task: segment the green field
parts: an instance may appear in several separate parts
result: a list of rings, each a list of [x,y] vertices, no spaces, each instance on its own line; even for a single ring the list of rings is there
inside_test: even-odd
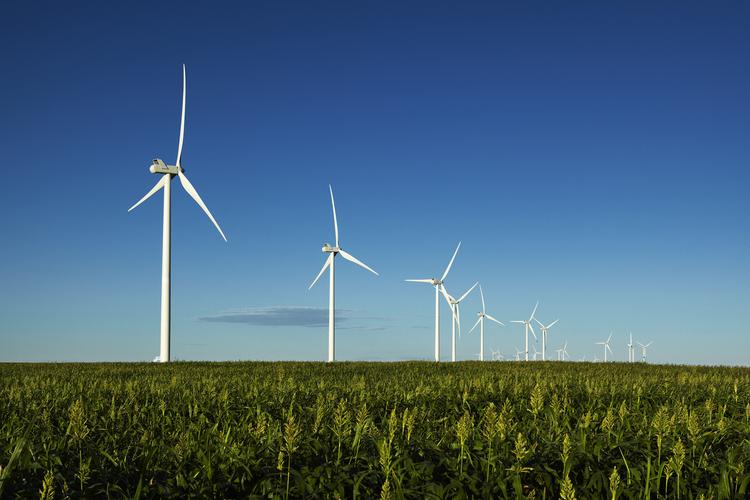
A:
[[[160,497],[427,498],[746,498],[750,493],[750,369],[741,368],[678,367],[631,364],[472,362],[439,365],[426,362],[388,363],[248,363],[104,364],[0,364],[0,498]]]

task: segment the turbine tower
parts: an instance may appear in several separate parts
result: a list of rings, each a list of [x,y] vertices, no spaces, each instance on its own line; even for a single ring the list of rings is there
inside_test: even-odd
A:
[[[541,332],[542,340],[542,350],[541,352],[542,356],[542,360],[545,361],[546,359],[547,335],[548,330],[560,320],[558,319],[547,325],[542,324],[538,319],[534,318],[534,319],[538,324],[540,328]]]
[[[335,246],[332,247],[326,242],[322,248],[323,252],[329,254],[321,270],[309,287],[308,290],[312,288],[323,274],[327,268],[330,268],[329,305],[328,360],[329,363],[335,361],[335,294],[334,285],[335,281],[334,266],[335,257],[338,253],[345,259],[371,272],[377,276],[378,273],[356,258],[342,249],[339,244],[339,235],[334,198],[331,185],[329,183],[329,188],[332,207],[335,236]]]
[[[641,347],[642,351],[642,362],[646,363],[646,349],[654,342],[652,341],[647,344],[645,344],[645,345],[639,342],[637,342],[640,347]]]
[[[477,281],[472,287],[463,294],[460,298],[456,299],[447,292],[447,291],[444,285],[440,290],[451,308],[452,314],[452,334],[451,361],[456,362],[456,327],[458,327],[459,338],[461,334],[460,317],[460,309],[459,305],[461,301],[463,301],[478,284]]]
[[[459,242],[456,249],[441,278],[439,279],[434,278],[424,279],[406,279],[407,282],[427,283],[433,285],[435,288],[435,340],[434,355],[436,363],[440,361],[440,332],[439,299],[440,294],[443,288],[443,284],[451,268],[461,245],[461,242]]]
[[[610,354],[612,351],[609,345],[612,336],[611,332],[606,342],[596,342],[597,345],[603,345],[604,347],[604,362],[607,362],[607,351],[609,350]]]
[[[224,240],[227,241],[226,236],[197,192],[185,175],[182,165],[182,152],[184,137],[186,101],[186,69],[183,63],[183,86],[181,120],[177,157],[175,165],[168,165],[161,159],[154,159],[149,169],[150,172],[160,176],[159,180],[148,193],[127,210],[130,212],[152,196],[160,189],[164,189],[163,220],[162,265],[161,314],[160,341],[160,354],[158,360],[162,362],[169,362],[171,358],[170,348],[171,344],[171,237],[171,180],[176,174],[183,188],[202,209],[217,229]]]
[[[481,285],[479,287],[481,300],[482,304],[482,311],[478,313],[478,318],[476,322],[468,333],[471,333],[479,324],[480,328],[480,361],[484,361],[484,322],[485,318],[490,320],[504,327],[504,324],[495,318],[490,315],[486,313],[486,309],[485,300],[483,295],[483,291]],[[493,361],[494,359],[494,350],[493,352]]]
[[[632,363],[633,362],[635,361],[635,353],[634,346],[632,338],[632,333],[631,331],[629,338],[629,343],[627,344],[628,350],[628,362]]]
[[[529,331],[530,329],[535,339],[536,339],[536,335],[531,324],[538,307],[538,300],[528,320],[515,320],[510,322],[514,323],[523,324],[525,329],[525,361],[529,361],[528,336]]]

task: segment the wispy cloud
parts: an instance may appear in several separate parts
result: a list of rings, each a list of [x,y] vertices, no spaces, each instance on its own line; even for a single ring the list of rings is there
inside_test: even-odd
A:
[[[201,321],[210,322],[233,323],[266,326],[287,326],[320,327],[328,325],[328,309],[299,306],[272,306],[270,307],[251,307],[237,311],[230,311],[211,316],[198,318]],[[338,310],[336,316],[336,322],[344,322],[348,320],[345,310]]]

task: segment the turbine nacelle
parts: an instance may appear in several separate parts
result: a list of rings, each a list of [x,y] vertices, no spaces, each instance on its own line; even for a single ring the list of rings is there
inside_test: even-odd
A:
[[[340,252],[340,247],[336,246],[331,246],[330,244],[326,243],[325,243],[322,248],[322,252],[327,253],[333,253],[335,254]]]
[[[180,167],[176,166],[172,166],[166,165],[164,161],[157,158],[152,160],[152,163],[148,170],[153,174],[168,174],[177,175],[180,171]]]

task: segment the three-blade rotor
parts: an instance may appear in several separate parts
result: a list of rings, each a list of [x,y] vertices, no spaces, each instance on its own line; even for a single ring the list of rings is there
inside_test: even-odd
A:
[[[176,165],[172,167],[167,166],[160,160],[153,162],[160,163],[162,167],[157,171],[152,169],[152,173],[157,173],[162,176],[159,180],[148,193],[127,210],[131,211],[137,207],[152,196],[166,185],[176,173],[183,188],[188,194],[205,213],[216,228],[223,239],[227,241],[225,234],[196,190],[184,174],[184,170],[181,163],[184,140],[186,105],[186,69],[183,63],[183,86],[180,131],[178,146]]]
[[[325,271],[331,266],[336,255],[340,254],[344,259],[349,261],[378,276],[380,275],[367,265],[349,253],[340,248],[339,243],[339,232],[334,197],[331,185],[329,183],[329,189],[331,200],[335,238],[335,247],[325,246],[323,250],[329,253],[329,254],[321,270],[311,284],[308,289],[311,289],[317,282]],[[431,282],[431,280],[426,281]]]

